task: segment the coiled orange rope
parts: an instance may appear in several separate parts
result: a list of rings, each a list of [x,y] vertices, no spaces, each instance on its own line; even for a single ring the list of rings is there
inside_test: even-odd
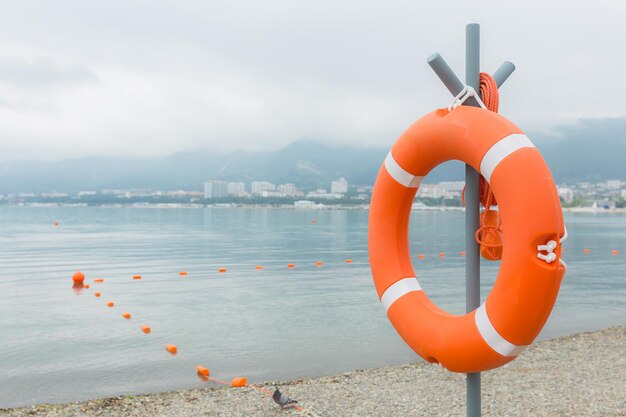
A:
[[[480,72],[480,88],[481,98],[487,109],[497,113],[499,106],[499,93],[495,79],[489,73]],[[476,240],[484,249],[490,252],[494,257],[496,254],[496,248],[500,245],[492,245],[481,240],[482,231],[497,232],[501,231],[499,223],[496,227],[485,224],[486,216],[482,212],[480,218],[481,227],[476,232]],[[493,193],[490,189],[488,182],[481,175],[480,182],[479,200],[481,204],[487,211],[492,207],[497,205],[496,199]],[[464,207],[465,205],[465,186],[462,193],[462,201]]]
[[[488,110],[497,113],[499,106],[499,93],[495,79],[489,74],[481,71],[480,76],[480,91],[482,100]],[[491,191],[488,183],[481,175],[480,180],[480,203],[488,210],[493,205],[498,205],[495,197]]]

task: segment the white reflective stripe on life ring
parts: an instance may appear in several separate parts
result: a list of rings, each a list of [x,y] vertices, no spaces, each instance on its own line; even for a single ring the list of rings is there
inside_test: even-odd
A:
[[[492,174],[498,164],[511,154],[516,151],[523,148],[534,148],[535,146],[525,134],[511,134],[496,142],[486,153],[483,157],[480,164],[480,173],[489,183]]]
[[[385,290],[380,300],[384,307],[386,313],[393,303],[406,294],[410,292],[417,291],[423,291],[416,277],[407,277],[409,278],[404,278],[396,282]]]
[[[496,352],[503,356],[517,356],[528,346],[521,346],[515,345],[509,342],[500,335],[494,327],[488,317],[486,310],[485,303],[483,303],[476,311],[475,316],[475,320],[479,333],[487,344]]]
[[[415,176],[403,169],[395,160],[392,155],[391,151],[390,151],[384,161],[384,165],[388,173],[399,183],[406,187],[413,188],[418,188],[422,181],[423,177],[419,176]]]

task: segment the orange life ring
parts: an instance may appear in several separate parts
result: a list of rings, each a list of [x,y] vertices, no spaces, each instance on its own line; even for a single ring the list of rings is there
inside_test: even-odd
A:
[[[521,130],[501,115],[479,108],[463,106],[452,110],[440,109],[428,114],[413,124],[393,146],[378,174],[372,196],[369,218],[369,254],[372,272],[378,295],[394,327],[407,344],[428,362],[439,363],[449,370],[457,372],[477,372],[495,368],[512,360],[536,338],[551,312],[566,268],[561,259],[561,238],[565,233],[560,203],[551,174],[539,152]],[[436,306],[422,290],[412,266],[408,240],[408,226],[412,202],[423,177],[438,165],[449,160],[463,161],[479,171],[488,182],[498,202],[504,232],[501,267],[495,283],[484,304],[470,313],[460,316],[447,313]]]

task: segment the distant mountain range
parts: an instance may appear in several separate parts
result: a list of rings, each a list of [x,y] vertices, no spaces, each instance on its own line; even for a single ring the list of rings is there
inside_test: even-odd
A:
[[[325,145],[311,141],[297,141],[278,151],[266,152],[235,152],[227,154],[205,151],[179,153],[163,158],[136,158],[90,157],[54,162],[27,161],[13,162],[0,166],[0,193],[31,192],[73,192],[82,190],[125,189],[137,188],[171,190],[201,190],[203,182],[211,178],[235,181],[267,180],[276,184],[290,182],[305,188],[320,187],[328,188],[331,180],[344,176],[351,184],[372,185],[388,149]],[[530,135],[546,159],[557,182],[598,181],[609,179],[626,179],[626,118],[583,120],[574,125],[561,127],[551,136]],[[450,162],[439,167],[428,176],[427,182],[434,182],[463,179],[463,165],[458,162]]]

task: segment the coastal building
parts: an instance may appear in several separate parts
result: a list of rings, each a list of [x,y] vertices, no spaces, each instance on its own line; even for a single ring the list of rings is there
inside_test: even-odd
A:
[[[278,185],[277,190],[278,192],[283,194],[285,196],[295,196],[298,190],[297,189],[295,185],[291,183],[287,183],[285,184]]]
[[[444,189],[436,184],[421,184],[417,192],[416,197],[431,198],[439,198],[444,197]]]
[[[557,192],[559,197],[563,199],[563,201],[567,203],[571,203],[574,199],[574,193],[572,189],[570,188],[564,187],[560,187],[562,188],[557,188]]]
[[[327,190],[323,189],[316,189],[318,190],[307,193],[306,197],[308,198],[327,199],[340,199],[344,196],[343,195],[339,193],[328,193]]]
[[[269,191],[273,191],[277,190],[275,184],[265,181],[252,181],[251,184],[251,193],[254,195],[262,195],[263,193],[264,192]]]
[[[621,182],[622,181],[618,180],[613,179],[615,180],[610,180],[606,181],[606,186],[608,189],[615,190],[619,190],[621,187]]]
[[[465,186],[465,182],[463,181],[445,181],[439,183],[438,186],[441,187],[446,194],[453,194],[457,193],[459,196]]]
[[[331,193],[342,194],[343,194],[347,193],[348,189],[348,183],[346,179],[342,177],[342,178],[339,179],[331,182]]]
[[[211,198],[217,198],[224,197],[228,195],[228,183],[224,181],[218,180],[209,180],[204,183],[204,198],[208,199]]]
[[[294,207],[297,208],[314,208],[316,207],[316,203],[312,201],[306,200],[300,200],[294,202]]]
[[[228,194],[232,196],[241,196],[245,194],[245,184],[242,182],[229,182],[228,185]]]

